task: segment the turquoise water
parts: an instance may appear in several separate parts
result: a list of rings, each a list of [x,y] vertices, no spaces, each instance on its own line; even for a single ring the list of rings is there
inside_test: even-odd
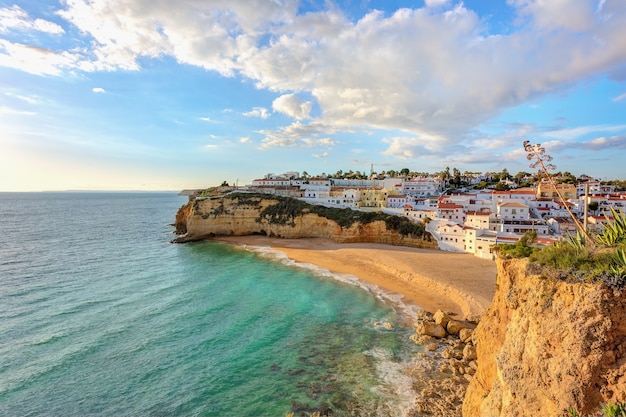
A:
[[[171,244],[174,213],[187,200],[171,193],[0,193],[0,415],[93,416],[197,415],[214,416],[281,416],[292,410],[308,415],[314,410],[332,410],[333,415],[400,415],[412,400],[400,368],[416,349],[408,340],[409,330],[399,325],[397,313],[370,292],[314,271],[286,265],[278,258],[219,243],[205,242],[181,245]],[[387,320],[398,327],[390,331],[376,324]]]

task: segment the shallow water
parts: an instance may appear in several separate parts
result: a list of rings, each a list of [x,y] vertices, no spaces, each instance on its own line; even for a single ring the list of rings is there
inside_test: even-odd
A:
[[[195,415],[240,416],[283,415],[292,409],[309,414],[312,409],[332,409],[335,415],[399,415],[411,402],[410,382],[402,375],[403,364],[417,349],[408,339],[411,330],[398,325],[398,314],[372,289],[360,288],[351,277],[336,277],[313,268],[296,267],[275,254],[254,252],[238,247],[210,242],[176,245],[170,243],[174,213],[187,200],[172,193],[0,193],[0,358],[0,415]],[[387,321],[397,326],[392,331],[376,324]]]

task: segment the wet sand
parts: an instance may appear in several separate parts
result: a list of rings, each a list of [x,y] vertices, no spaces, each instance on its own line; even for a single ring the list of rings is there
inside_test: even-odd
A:
[[[471,255],[426,249],[420,249],[380,244],[359,243],[349,244],[339,244],[327,239],[291,239],[269,238],[261,236],[239,236],[235,237],[221,237],[216,240],[233,244],[267,247],[284,253],[295,262],[311,264],[334,273],[349,274],[386,290],[402,295],[405,303],[413,303],[430,312],[434,312],[438,309],[453,313],[460,319],[481,315],[490,304],[495,290],[496,267],[495,262],[478,258]]]

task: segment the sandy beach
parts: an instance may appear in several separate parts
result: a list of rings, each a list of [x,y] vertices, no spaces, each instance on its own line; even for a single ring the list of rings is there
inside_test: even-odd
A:
[[[453,253],[436,250],[420,249],[380,244],[339,244],[327,239],[291,239],[269,238],[261,236],[238,236],[236,237],[221,237],[217,240],[234,244],[267,247],[284,253],[295,262],[312,264],[334,273],[349,274],[387,290],[402,295],[405,303],[413,303],[430,312],[434,312],[439,309],[453,313],[460,319],[482,314],[489,305],[495,290],[496,262],[480,259],[468,254]]]

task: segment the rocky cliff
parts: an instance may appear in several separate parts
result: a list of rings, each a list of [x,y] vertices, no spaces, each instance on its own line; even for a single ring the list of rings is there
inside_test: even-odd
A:
[[[192,199],[176,213],[176,225],[177,242],[195,241],[218,236],[238,236],[259,234],[272,237],[293,238],[305,238],[318,237],[331,239],[338,243],[379,243],[417,247],[435,248],[436,244],[427,232],[420,236],[388,228],[385,221],[379,220],[363,223],[356,221],[342,226],[336,220],[316,214],[312,209],[300,209],[303,203],[298,202],[296,209],[288,205],[277,210],[271,210],[288,200],[253,194],[238,194],[228,196]]]
[[[571,407],[584,414],[596,412],[602,403],[626,401],[626,292],[613,291],[602,284],[571,283],[531,273],[527,259],[498,261],[497,287],[492,304],[482,318],[473,336],[478,358],[478,368],[467,390],[463,405],[463,416],[557,416]]]

